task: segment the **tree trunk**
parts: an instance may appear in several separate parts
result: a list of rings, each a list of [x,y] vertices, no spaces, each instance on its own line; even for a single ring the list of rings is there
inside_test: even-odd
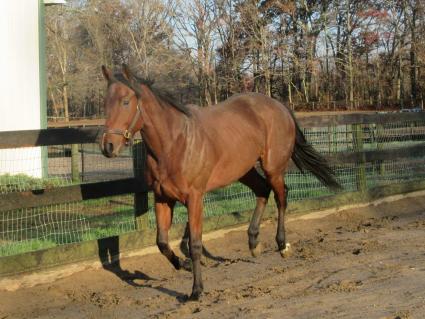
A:
[[[288,97],[291,110],[292,109],[294,109],[293,105],[292,94],[292,80],[290,76],[288,79]]]
[[[382,88],[380,78],[380,74],[381,72],[379,59],[377,59],[377,79],[378,97],[378,108],[380,109],[382,106]]]
[[[350,9],[350,2],[351,1],[347,0],[347,20],[348,44],[347,42],[348,48],[348,75],[349,83],[348,87],[349,95],[349,101],[350,109],[354,109],[354,84],[352,58],[352,42],[351,44],[352,39],[351,34],[352,30],[351,30]]]
[[[57,119],[59,116],[58,110],[58,106],[57,106],[55,97],[52,91],[50,91],[50,94],[53,106],[54,113],[54,117]]]
[[[63,88],[62,93],[62,94],[65,117],[65,121],[69,122],[69,111],[68,98],[68,94],[67,85],[66,82]]]
[[[417,106],[417,74],[416,51],[416,21],[419,1],[417,0],[414,5],[412,9],[411,26],[411,34],[410,57],[410,67],[411,89],[411,102],[412,106]]]

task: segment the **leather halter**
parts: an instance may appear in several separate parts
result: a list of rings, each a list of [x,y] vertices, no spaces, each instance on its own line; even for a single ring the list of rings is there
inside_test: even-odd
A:
[[[137,102],[137,110],[129,126],[126,130],[114,129],[108,129],[103,132],[102,141],[103,144],[104,139],[107,134],[111,134],[120,135],[124,137],[126,145],[129,145],[132,141],[134,136],[132,132],[134,128],[142,113],[140,105],[140,100],[138,97]]]

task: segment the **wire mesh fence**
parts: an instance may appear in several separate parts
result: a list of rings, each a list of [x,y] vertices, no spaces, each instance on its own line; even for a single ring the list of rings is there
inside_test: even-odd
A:
[[[5,256],[72,243],[118,235],[136,230],[134,215],[134,194],[119,196],[9,211],[0,212],[0,256]],[[139,152],[140,148],[127,148],[119,158],[107,159],[102,155],[97,144],[81,144],[79,145],[58,145],[46,147],[10,150],[0,150],[0,169],[0,190],[1,194],[46,188],[113,180],[135,176],[133,171],[143,169],[144,163],[133,161],[135,151]],[[425,123],[421,121],[408,121],[410,122],[363,125],[342,125],[304,129],[305,137],[319,151],[324,154],[344,153],[358,151],[360,145],[363,150],[380,150],[398,148],[414,145],[425,142]],[[333,167],[345,192],[357,191],[360,168],[364,174],[367,188],[409,181],[422,180],[425,176],[425,159],[413,156],[402,160],[391,160],[362,163],[342,163]],[[255,205],[255,196],[247,187],[239,183],[235,183],[224,188],[213,191],[207,194],[204,200],[204,216],[206,217],[251,210]],[[304,174],[295,169],[286,174],[286,182],[289,189],[288,201],[291,202],[331,195],[332,193],[309,173]],[[187,219],[186,209],[181,205],[175,207],[174,223],[184,223]],[[155,225],[152,193],[149,193],[149,224],[153,229]],[[25,173],[20,173],[15,167],[25,167]],[[268,205],[275,205],[272,196]],[[15,152],[12,160],[9,152]]]

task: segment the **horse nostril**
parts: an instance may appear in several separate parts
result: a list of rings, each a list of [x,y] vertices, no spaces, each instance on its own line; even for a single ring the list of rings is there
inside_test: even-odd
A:
[[[113,144],[111,143],[106,143],[105,145],[105,149],[106,153],[111,154],[113,153]]]

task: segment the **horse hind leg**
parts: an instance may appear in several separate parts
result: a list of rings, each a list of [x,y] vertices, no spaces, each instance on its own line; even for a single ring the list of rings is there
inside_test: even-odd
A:
[[[253,191],[256,196],[257,200],[256,206],[253,214],[251,220],[248,230],[249,248],[253,257],[257,257],[261,252],[261,245],[258,240],[259,232],[262,216],[266,206],[271,189],[264,178],[257,172],[255,168],[252,168],[249,172],[239,179],[240,182],[247,186]]]
[[[187,221],[185,228],[184,234],[181,240],[179,247],[181,252],[188,258],[190,258],[189,243],[189,224]]]
[[[288,257],[291,253],[291,249],[290,244],[286,242],[285,227],[285,213],[287,205],[287,188],[284,182],[284,178],[282,173],[277,173],[279,174],[268,175],[268,180],[273,190],[278,210],[278,217],[276,238],[276,242],[279,250],[282,257]]]

